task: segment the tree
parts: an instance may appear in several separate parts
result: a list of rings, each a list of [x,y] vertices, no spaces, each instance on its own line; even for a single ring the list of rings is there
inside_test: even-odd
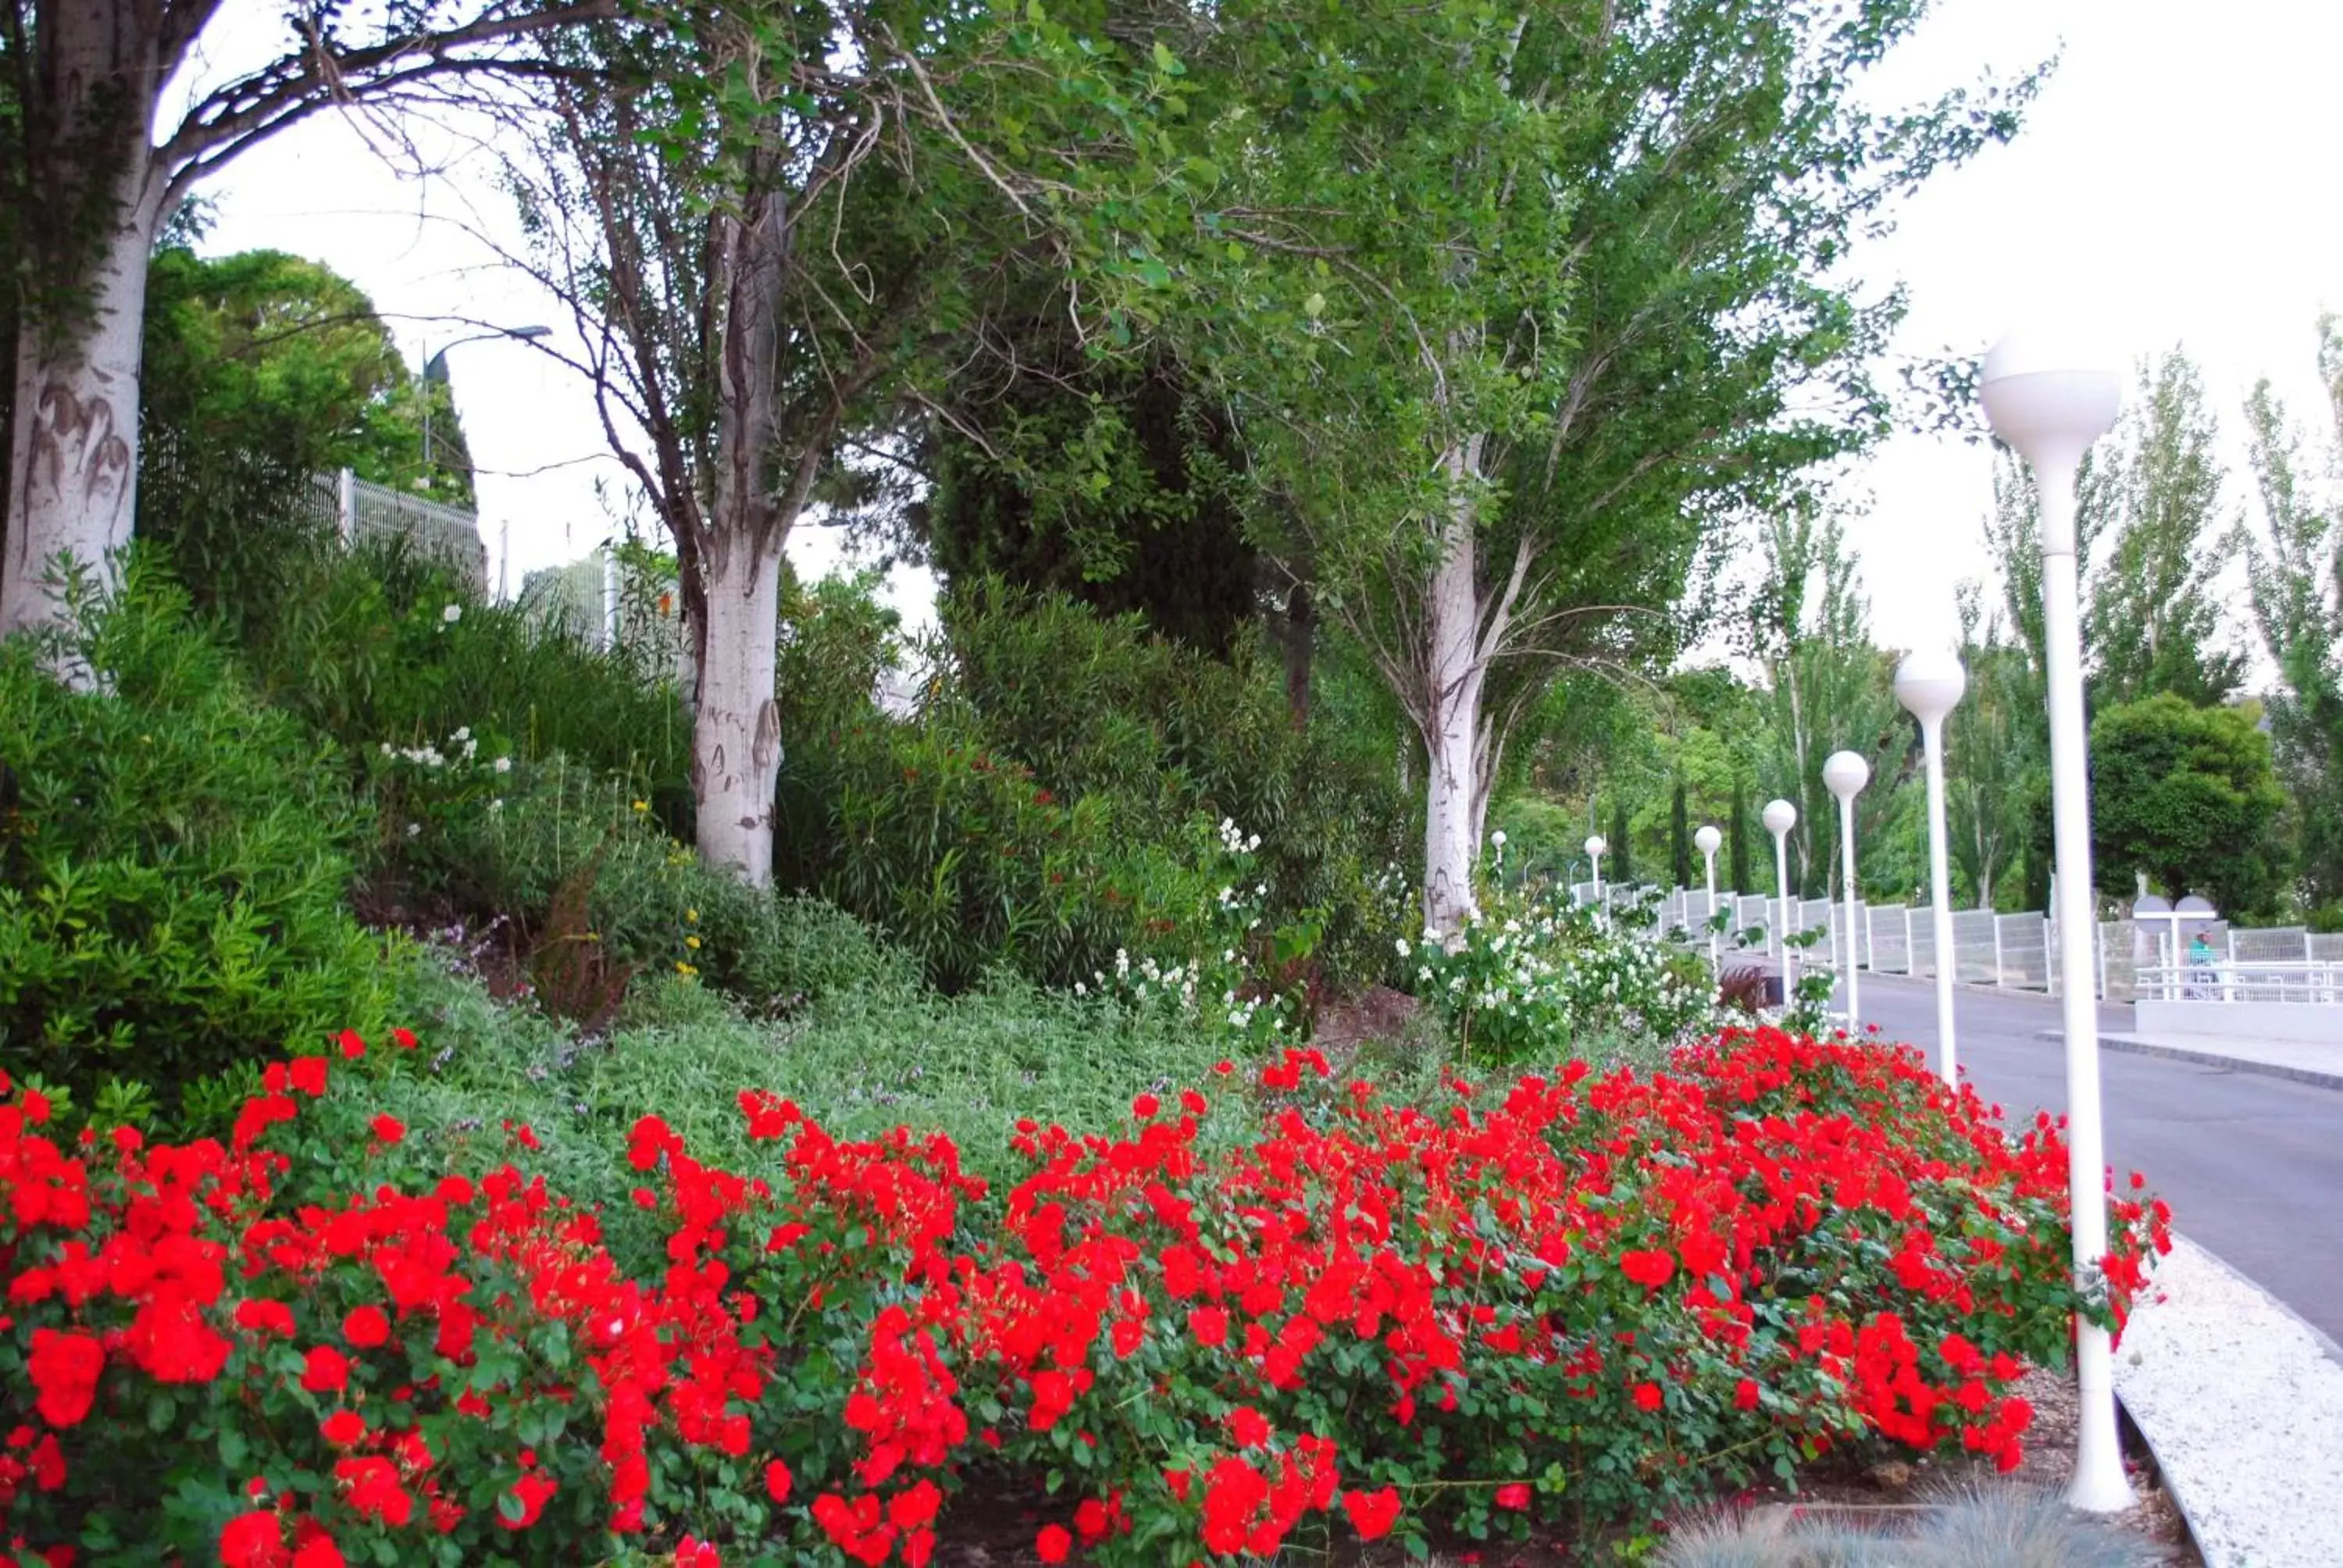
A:
[[[1686,789],[1680,777],[1674,783],[1670,809],[1670,848],[1673,885],[1679,888],[1694,886],[1694,877]]]
[[[1060,302],[1089,341],[1102,339],[1119,286],[1145,278],[1116,227],[1131,193],[1159,176],[1135,152],[1148,116],[1178,93],[1179,62],[1164,50],[1127,50],[1045,17],[955,6],[674,3],[642,5],[549,57],[538,106],[555,131],[511,170],[538,246],[525,263],[570,307],[610,447],[639,483],[675,548],[693,663],[695,830],[702,856],[760,885],[769,879],[779,738],[775,694],[779,582],[784,542],[849,449],[898,463],[906,454],[884,445],[913,412],[977,428],[944,389],[974,379],[962,362],[997,342],[988,325],[1026,299],[1034,275],[1057,275]]]
[[[45,582],[55,561],[69,554],[111,583],[112,559],[131,533],[138,466],[140,357],[149,256],[165,225],[197,184],[249,148],[327,107],[445,95],[451,81],[513,71],[522,41],[611,9],[615,0],[482,0],[437,5],[402,0],[383,8],[308,5],[288,11],[284,52],[266,65],[203,95],[166,125],[170,89],[223,0],[9,0],[0,10],[0,73],[12,83],[14,113],[0,118],[0,207],[42,214],[42,222],[5,229],[21,291],[11,396],[5,548],[0,551],[0,636],[58,620],[64,608]]]
[[[1786,839],[1792,885],[1809,898],[1830,894],[1842,851],[1837,808],[1822,779],[1828,755],[1845,749],[1864,756],[1876,781],[1857,799],[1858,836],[1884,817],[1896,770],[1890,759],[1906,739],[1890,686],[1888,660],[1871,642],[1865,605],[1839,520],[1801,509],[1773,520],[1767,530],[1768,571],[1753,609],[1753,644],[1766,660],[1765,720],[1758,734],[1759,786],[1797,807],[1798,819]]]
[[[2217,431],[2196,367],[2177,348],[2138,367],[2137,390],[2095,476],[2098,508],[2107,519],[2107,552],[2091,585],[2089,609],[2096,658],[2091,675],[2094,701],[2126,703],[2164,690],[2200,706],[2224,701],[2243,681],[2243,659],[2220,647],[2223,617],[2212,584],[2225,561],[2213,546],[2217,533],[2223,476],[2215,449]]]
[[[1962,660],[1968,676],[1964,699],[1947,719],[1945,734],[1948,857],[1978,909],[1994,908],[1995,890],[2023,853],[2036,791],[2033,780],[2046,766],[2038,678],[2027,664],[2025,651],[2006,640],[1999,618],[1984,616],[1980,587],[1972,581],[1958,589],[1962,632]]]
[[[1879,434],[1889,410],[1865,368],[1898,306],[1834,283],[1849,246],[1881,222],[1891,196],[2016,126],[2015,95],[1954,96],[1916,115],[1875,116],[1850,102],[1849,85],[1916,23],[1918,5],[1879,0],[1842,28],[1789,0],[1726,7],[1546,3],[1507,13],[1383,2],[1293,16],[1216,6],[1217,49],[1242,53],[1261,113],[1206,117],[1203,157],[1230,192],[1199,217],[1210,247],[1190,261],[1203,289],[1218,247],[1286,262],[1206,326],[1198,351],[1224,392],[1269,504],[1256,510],[1266,548],[1311,559],[1322,608],[1369,649],[1423,739],[1426,766],[1426,924],[1447,932],[1466,915],[1482,823],[1510,734],[1563,667],[1660,668],[1675,649],[1672,608],[1720,518],[1775,503],[1798,474]]]
[[[1620,885],[1631,884],[1634,879],[1631,829],[1624,795],[1614,792],[1608,852],[1611,862],[1611,881]]]
[[[2266,380],[2256,386],[2247,406],[2249,452],[2260,508],[2260,532],[2240,525],[2232,541],[2248,561],[2249,602],[2256,628],[2278,673],[2278,686],[2267,704],[2278,763],[2297,801],[2302,870],[2316,900],[2330,905],[2343,899],[2343,323],[2330,314],[2319,322],[2318,365],[2329,403],[2331,431],[2323,451],[2308,450]]]
[[[2286,800],[2273,773],[2269,739],[2258,729],[2257,706],[2195,707],[2172,693],[2158,693],[2137,702],[2105,707],[2091,724],[2093,855],[2099,890],[2111,896],[2129,896],[2137,871],[2172,897],[2200,892],[2232,920],[2264,914],[2275,907],[2287,868],[2276,828]]]
[[[1731,886],[1735,892],[1745,895],[1754,890],[1748,839],[1749,795],[1746,781],[1736,775],[1726,817],[1726,829]]]

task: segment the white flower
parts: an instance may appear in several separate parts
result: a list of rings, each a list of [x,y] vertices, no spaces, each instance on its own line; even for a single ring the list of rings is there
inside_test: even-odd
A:
[[[462,612],[461,605],[450,602],[442,608],[441,618],[443,624],[451,625],[459,621]]]
[[[417,822],[410,822],[407,825],[406,831],[407,837],[412,838],[418,836],[421,830],[421,824]]]
[[[492,799],[488,809],[491,813],[500,812],[503,809],[505,804],[504,799],[500,797]]]
[[[1413,950],[1409,942],[1403,938],[1395,939],[1395,949],[1398,956],[1404,958],[1411,956]]]
[[[460,743],[467,740],[471,737],[468,726],[458,728],[450,737],[451,740]],[[450,608],[456,608],[451,605]]]
[[[509,756],[500,756],[492,764],[494,771],[499,774],[508,774],[511,769],[513,764]]]

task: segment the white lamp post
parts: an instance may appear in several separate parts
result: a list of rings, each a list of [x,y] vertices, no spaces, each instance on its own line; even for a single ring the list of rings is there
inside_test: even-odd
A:
[[[1934,941],[1940,1073],[1949,1085],[1957,1081],[1954,1004],[1954,971],[1944,956],[1953,951],[1942,732],[1944,719],[1966,692],[1966,673],[1958,658],[1949,651],[1912,652],[1898,666],[1893,681],[1896,697],[1921,725],[1926,779]]]
[[[1584,840],[1584,848],[1593,865],[1594,900],[1598,915],[1603,910],[1603,887],[1600,865],[1601,859],[1607,848],[1606,840],[1601,835],[1592,835]]]
[[[1715,825],[1704,825],[1696,830],[1694,839],[1695,846],[1704,858],[1707,900],[1706,910],[1711,930],[1712,970],[1721,969],[1720,934],[1715,928],[1715,857],[1723,842],[1723,835]]]
[[[1784,1003],[1787,1006],[1794,999],[1794,961],[1787,940],[1794,917],[1786,870],[1786,834],[1795,828],[1798,816],[1795,806],[1785,799],[1776,799],[1763,808],[1760,819],[1775,842],[1777,871],[1777,900],[1782,912],[1775,932],[1775,943],[1780,960]]]
[[[1841,957],[1846,992],[1846,1020],[1851,1030],[1859,1027],[1856,917],[1858,896],[1855,832],[1855,799],[1870,779],[1870,768],[1864,758],[1852,750],[1841,750],[1831,755],[1824,763],[1823,780],[1840,806],[1845,902],[1845,943]]]
[[[2057,926],[2066,1051],[2072,1239],[2077,1281],[2090,1282],[2107,1251],[2103,1129],[2092,950],[2091,869],[2087,753],[2079,638],[2075,485],[2083,454],[2112,426],[2121,404],[2119,378],[2056,333],[2018,333],[2006,337],[1986,355],[1980,378],[1980,397],[1992,428],[2032,467],[2039,492],[2046,656],[2050,729]],[[2067,1501],[2080,1510],[2115,1513],[2134,1502],[2118,1452],[2107,1332],[2078,1316],[2076,1326],[2080,1409],[2077,1456]]]

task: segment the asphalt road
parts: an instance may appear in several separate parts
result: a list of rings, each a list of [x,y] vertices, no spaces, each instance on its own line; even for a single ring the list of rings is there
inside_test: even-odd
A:
[[[2276,1296],[2335,1341],[2343,1342],[2343,1091],[2262,1074],[2114,1050],[2101,1051],[2107,1158],[2120,1176],[2137,1168],[2173,1208],[2176,1227]],[[2062,1029],[2059,1004],[2045,997],[1963,989],[1956,996],[1957,1059],[1983,1095],[2017,1121],[2038,1109],[2063,1111],[2066,1100],[2063,1042],[2042,1035]],[[1933,982],[1866,975],[1860,981],[1864,1015],[1889,1037],[1920,1046],[1935,1060],[1936,1036]],[[2102,1007],[2101,1028],[2123,1032],[2132,1028],[2131,1008]]]

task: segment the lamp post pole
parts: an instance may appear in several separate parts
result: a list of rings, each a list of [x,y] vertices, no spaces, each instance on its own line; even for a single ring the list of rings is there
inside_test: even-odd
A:
[[[472,342],[500,338],[528,340],[548,337],[552,329],[540,324],[508,328],[495,328],[450,341],[426,357],[421,380],[423,405],[421,417],[421,458],[420,487],[427,492],[433,470],[432,446],[432,404],[431,388],[435,365],[445,377],[445,355],[455,347]]]
[[[1787,1006],[1794,1000],[1795,963],[1788,940],[1794,917],[1786,869],[1786,835],[1795,825],[1798,814],[1795,804],[1778,798],[1765,806],[1760,819],[1775,840],[1776,853],[1777,891],[1780,917],[1776,929],[1775,944],[1780,961],[1784,1004]]]
[[[1841,956],[1846,992],[1846,1017],[1850,1030],[1860,1027],[1857,964],[1857,937],[1855,928],[1858,897],[1855,826],[1855,800],[1869,780],[1870,769],[1865,759],[1852,750],[1841,750],[1831,755],[1825,761],[1823,772],[1825,786],[1839,802],[1844,876],[1845,914],[1844,919],[1845,944]]]
[[[1721,970],[1721,936],[1716,925],[1716,906],[1715,858],[1724,839],[1720,830],[1713,825],[1704,825],[1694,833],[1694,843],[1704,857],[1705,865],[1706,914],[1711,930],[1710,946],[1713,971]]]
[[[1900,662],[1894,678],[1895,696],[1920,723],[1926,767],[1934,942],[1938,957],[1935,974],[1937,1020],[1939,1071],[1948,1085],[1957,1083],[1953,972],[1943,960],[1953,945],[1942,729],[1946,718],[1966,692],[1966,673],[1958,658],[1948,652],[1916,651]]]
[[[2117,377],[2050,334],[2016,333],[2004,338],[1987,354],[1978,383],[1985,411],[1996,434],[2026,458],[2038,484],[2052,778],[2056,915],[2066,1056],[2070,1199],[2074,1266],[2078,1285],[2095,1285],[2107,1249],[2104,1140],[2092,950],[2092,872],[2079,620],[2075,487],[2082,456],[2114,423],[2122,395]],[[2077,1314],[2076,1331],[2080,1404],[2077,1461],[2066,1500],[2081,1511],[2117,1512],[2134,1502],[2118,1448],[2108,1332]]]

